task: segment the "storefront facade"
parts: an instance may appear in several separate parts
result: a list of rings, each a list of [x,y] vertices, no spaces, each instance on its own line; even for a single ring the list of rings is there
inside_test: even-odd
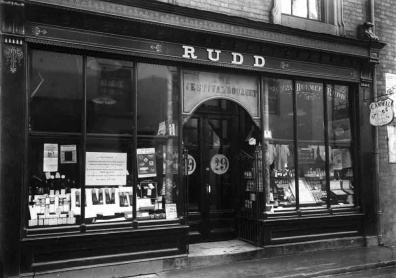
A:
[[[261,247],[313,240],[350,237],[364,241],[376,236],[375,223],[370,220],[373,213],[373,191],[367,170],[371,165],[363,163],[370,151],[370,128],[361,116],[366,114],[365,93],[372,83],[371,74],[383,45],[377,41],[365,41],[303,32],[295,34],[287,28],[279,29],[212,13],[155,2],[89,1],[32,0],[28,1],[7,1],[2,4],[3,21],[2,48],[2,203],[2,243],[5,247],[2,265],[6,276],[155,258],[187,257],[189,243],[239,238]]]

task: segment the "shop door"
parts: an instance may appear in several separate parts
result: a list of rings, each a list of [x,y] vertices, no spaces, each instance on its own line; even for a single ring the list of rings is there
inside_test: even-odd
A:
[[[237,183],[239,176],[237,155],[239,151],[238,144],[238,119],[234,116],[212,116],[195,114],[185,125],[183,131],[184,146],[189,151],[188,164],[189,176],[188,180],[189,210],[190,242],[208,241],[215,240],[224,240],[236,237],[236,205],[237,198],[236,193]]]

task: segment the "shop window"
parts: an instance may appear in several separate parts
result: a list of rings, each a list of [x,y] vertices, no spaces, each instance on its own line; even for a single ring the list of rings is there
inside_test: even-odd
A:
[[[288,210],[294,210],[297,206],[301,209],[334,207],[353,207],[355,203],[354,192],[354,171],[353,158],[355,154],[351,131],[353,122],[350,93],[347,86],[328,84],[325,88],[323,83],[274,79],[267,78],[264,82],[264,107],[269,107],[264,109],[264,132],[270,134],[265,141],[266,167],[270,177],[267,190],[269,194],[267,200],[272,212],[280,212]],[[277,95],[280,105],[279,114],[270,113],[272,102],[268,97],[271,91]]]
[[[272,23],[283,25],[289,27],[310,31],[345,36],[344,22],[342,16],[342,0],[274,0],[274,5],[272,11]]]
[[[96,227],[102,223],[115,223],[114,225],[137,221],[177,220],[179,216],[177,212],[179,163],[177,130],[178,126],[178,77],[176,68],[162,66],[142,64],[138,66],[138,91],[134,90],[135,63],[128,61],[82,56],[36,50],[31,50],[30,67],[28,169],[27,227],[33,229],[45,231],[48,226],[59,228],[85,223],[87,228]],[[134,109],[137,100],[139,125],[135,124]],[[138,139],[134,138],[134,126],[139,126]]]
[[[179,155],[178,150],[178,117],[179,113],[178,88],[179,81],[177,68],[168,66],[163,66],[143,63],[138,65],[137,97],[138,107],[137,113],[138,123],[138,142],[137,151],[138,183],[137,202],[136,206],[137,212],[137,218],[142,220],[155,219],[165,219],[167,210],[176,212],[180,207],[177,202],[178,198]]]

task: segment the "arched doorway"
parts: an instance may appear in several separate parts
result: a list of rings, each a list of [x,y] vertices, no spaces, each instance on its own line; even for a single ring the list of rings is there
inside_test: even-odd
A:
[[[231,239],[238,237],[238,216],[241,205],[241,187],[243,176],[243,168],[242,153],[252,154],[256,146],[248,142],[250,138],[255,137],[258,145],[260,140],[260,131],[248,113],[235,102],[222,99],[208,100],[200,105],[186,122],[183,127],[183,143],[188,152],[188,204],[190,232],[190,242],[210,241]]]

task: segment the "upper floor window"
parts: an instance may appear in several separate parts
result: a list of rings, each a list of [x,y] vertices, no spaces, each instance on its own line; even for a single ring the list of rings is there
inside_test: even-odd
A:
[[[345,36],[345,31],[342,14],[343,6],[343,0],[274,0],[274,5],[272,11],[272,23],[313,32],[314,32]]]
[[[282,13],[296,16],[310,19],[315,20],[322,21],[323,15],[322,11],[323,7],[323,0],[288,0],[283,2],[282,5]]]

